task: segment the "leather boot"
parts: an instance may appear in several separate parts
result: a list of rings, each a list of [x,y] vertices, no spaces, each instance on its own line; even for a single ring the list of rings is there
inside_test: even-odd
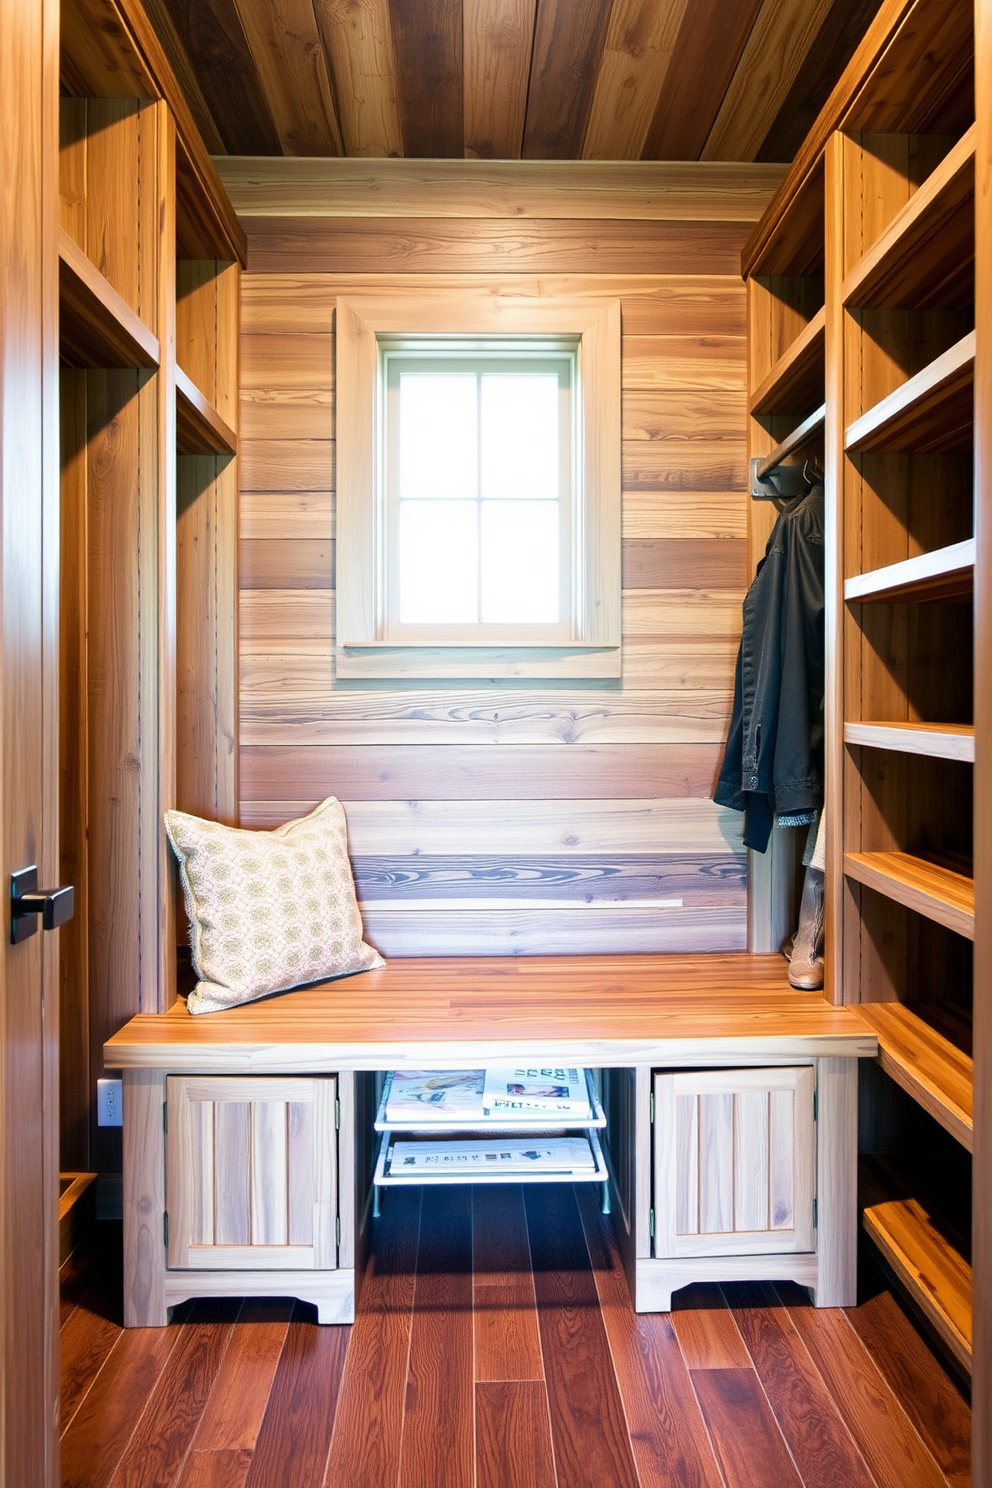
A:
[[[806,872],[798,926],[792,947],[788,977],[790,984],[797,989],[813,990],[822,988],[824,980],[822,952],[824,925],[824,875],[822,870],[809,867]]]

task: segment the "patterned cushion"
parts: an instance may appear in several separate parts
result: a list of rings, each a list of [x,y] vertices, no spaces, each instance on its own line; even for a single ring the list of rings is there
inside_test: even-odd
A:
[[[346,823],[341,804],[331,796],[307,816],[268,832],[233,828],[176,811],[166,813],[166,829],[181,866],[181,876],[189,922],[193,967],[201,980],[188,1002],[191,1013],[219,1010],[309,982],[336,977],[384,965],[382,957],[362,940],[362,927],[347,850]]]

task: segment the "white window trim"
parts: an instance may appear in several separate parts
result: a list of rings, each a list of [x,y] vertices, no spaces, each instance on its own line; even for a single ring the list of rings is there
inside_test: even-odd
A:
[[[621,675],[621,321],[619,300],[561,297],[509,303],[490,293],[465,291],[419,306],[413,296],[353,295],[337,299],[335,392],[336,408],[336,670],[339,678],[615,678]],[[582,423],[583,604],[578,638],[558,645],[430,646],[385,641],[379,632],[376,514],[376,401],[379,360],[377,336],[541,334],[577,337]]]

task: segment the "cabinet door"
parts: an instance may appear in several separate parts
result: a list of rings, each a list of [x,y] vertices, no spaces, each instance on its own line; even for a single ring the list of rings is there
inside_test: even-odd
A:
[[[809,1066],[775,1069],[687,1071],[655,1075],[655,1255],[663,1258],[812,1251],[814,1247],[813,1202],[814,1166],[814,1070]]]
[[[337,1264],[337,1160],[335,1118],[336,1080],[332,1077],[170,1077],[167,1082],[166,1198],[168,1217],[168,1265],[178,1269],[334,1269]]]

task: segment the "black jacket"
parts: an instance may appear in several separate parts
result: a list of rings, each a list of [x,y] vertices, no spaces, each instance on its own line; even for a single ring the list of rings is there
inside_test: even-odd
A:
[[[746,813],[744,845],[762,852],[766,849],[774,815],[811,811],[822,806],[824,663],[823,593],[823,489],[817,484],[783,510],[774,527],[743,606],[743,628],[737,663],[732,718],[724,759],[714,797],[717,803]]]

